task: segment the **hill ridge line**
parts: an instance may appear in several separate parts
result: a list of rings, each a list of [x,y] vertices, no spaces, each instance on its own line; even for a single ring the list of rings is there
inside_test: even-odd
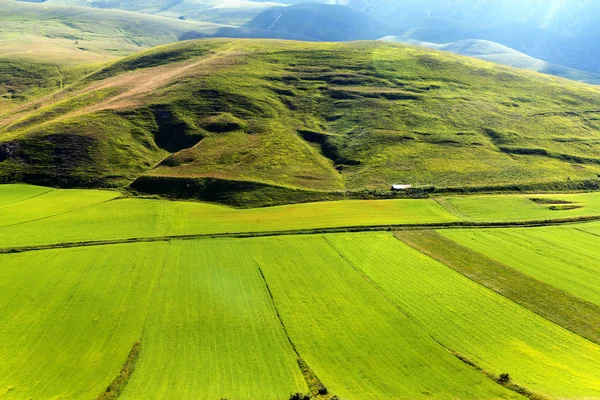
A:
[[[257,237],[267,237],[320,234],[374,232],[412,230],[468,229],[487,228],[530,228],[548,226],[566,225],[596,221],[600,221],[600,215],[593,216],[548,220],[489,222],[456,221],[444,223],[384,225],[339,227],[255,232],[232,232],[161,236],[82,241],[78,242],[69,242],[32,246],[21,246],[0,248],[0,254],[11,254],[24,252],[97,246],[136,243],[167,242],[173,240],[195,240],[229,238],[243,239]]]

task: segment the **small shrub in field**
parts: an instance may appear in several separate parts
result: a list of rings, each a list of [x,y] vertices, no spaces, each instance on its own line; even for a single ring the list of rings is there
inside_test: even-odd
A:
[[[500,375],[498,379],[498,382],[503,384],[508,383],[511,381],[510,375],[508,373],[504,373]]]
[[[312,397],[308,394],[296,393],[290,396],[289,400],[310,400],[311,398]]]

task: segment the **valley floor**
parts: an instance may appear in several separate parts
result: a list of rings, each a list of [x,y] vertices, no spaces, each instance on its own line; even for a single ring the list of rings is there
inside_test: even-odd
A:
[[[213,204],[125,198],[117,192],[89,190],[61,190],[23,185],[2,185],[0,193],[0,256],[0,399],[290,399],[296,393],[310,394],[319,399],[472,399],[476,398],[587,399],[600,398],[600,269],[600,193],[455,196],[416,200],[339,201],[239,210]]]

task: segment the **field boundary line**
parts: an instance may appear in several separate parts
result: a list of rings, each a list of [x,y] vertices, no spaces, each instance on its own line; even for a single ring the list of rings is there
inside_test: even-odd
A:
[[[349,233],[416,230],[468,229],[527,228],[578,224],[589,222],[600,221],[600,215],[596,216],[521,222],[517,221],[499,222],[479,222],[459,221],[443,223],[382,225],[337,227],[329,228],[314,228],[290,230],[246,232],[232,232],[158,236],[138,237],[94,240],[74,242],[63,242],[51,244],[24,246],[17,246],[0,248],[0,254],[5,254],[56,249],[137,243],[161,242],[173,240],[194,240],[228,238],[236,238],[241,239],[246,238],[303,235],[314,235],[336,233]]]
[[[35,222],[55,217],[64,215],[91,207],[110,202],[117,199],[115,198],[111,199],[105,200],[92,204],[91,204],[70,210],[65,211],[55,214],[50,215],[29,220],[19,222],[7,225],[0,225],[0,228],[4,228],[16,226],[32,222]],[[48,194],[47,192],[42,195]],[[38,195],[34,197],[39,197]]]
[[[483,369],[476,364],[467,359],[445,345],[431,334],[425,328],[397,303],[392,300],[377,283],[371,280],[360,268],[356,266],[349,260],[325,237],[323,239],[331,249],[337,253],[342,260],[352,268],[355,272],[381,295],[390,305],[396,309],[417,327],[421,331],[434,342],[460,361],[479,372],[484,376],[499,385],[507,389],[517,393],[531,400],[549,400],[544,397],[532,392],[526,388],[514,383],[509,379],[505,382],[501,376],[497,376]]]
[[[301,356],[290,336],[277,307],[274,297],[262,270],[258,264],[256,266],[264,284],[275,312],[275,314],[290,345],[297,358],[297,363],[309,390],[311,394],[319,398],[319,396],[323,396],[328,394],[328,390]]]
[[[48,189],[48,190],[42,193],[37,194],[30,197],[28,197],[10,202],[2,204],[0,207],[0,210],[6,206],[16,204],[20,202],[28,200],[42,196],[46,194],[55,190],[57,189],[49,188]]]

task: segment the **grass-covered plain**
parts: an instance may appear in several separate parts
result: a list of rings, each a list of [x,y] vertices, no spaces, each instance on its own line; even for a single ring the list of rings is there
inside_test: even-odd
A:
[[[0,200],[0,227],[2,227],[24,223],[29,221],[47,218],[57,215],[68,213],[73,211],[109,201],[121,195],[117,192],[94,190],[53,190],[45,188],[35,187],[29,187],[21,185],[8,185],[7,190],[0,190],[0,193],[5,193]]]
[[[169,245],[168,257],[161,273],[160,284],[149,311],[143,334],[141,355],[133,375],[121,397],[125,399],[159,398],[164,399],[255,399],[276,400],[287,399],[292,393],[308,391],[293,351],[278,320],[262,278],[248,250],[234,242],[218,241],[174,242]]]
[[[546,195],[542,194],[491,196],[487,195],[446,197],[425,199],[361,200],[330,201],[248,209],[238,209],[207,203],[135,198],[119,198],[119,192],[90,190],[59,190],[23,185],[0,185],[0,247],[5,248],[92,241],[133,239],[174,236],[270,232],[360,227],[376,227],[396,225],[425,225],[467,222],[496,223],[526,221],[546,221],[584,217],[600,217],[600,196],[596,193]],[[554,210],[550,208],[574,205],[580,208]],[[553,199],[540,203],[539,199]]]
[[[356,234],[352,235],[330,235],[326,240],[352,265],[359,270],[392,301],[423,329],[445,347],[475,363],[485,370],[497,375],[507,372],[515,383],[541,395],[553,398],[595,398],[600,396],[600,347],[554,324],[521,306],[481,286],[434,260],[405,245],[389,234]]]
[[[2,256],[0,260],[0,315],[3,322],[0,328],[0,391],[3,399],[94,399],[106,389],[122,367],[132,346],[140,340],[147,312],[159,283],[160,271],[167,258],[167,244],[160,243],[152,246],[133,244],[105,248],[61,250]]]
[[[427,230],[410,231],[406,230],[393,233],[397,238],[422,253],[440,262],[481,285],[531,310],[541,316],[591,341],[600,344],[600,306],[543,281],[484,255],[460,244],[435,231]],[[556,233],[560,236],[562,230],[572,231],[570,227],[561,227]],[[581,230],[591,226],[590,224],[581,224],[576,227]],[[518,251],[520,247],[514,247],[510,251]]]
[[[600,248],[600,237],[585,231],[587,224],[564,227],[549,227],[530,229],[508,229],[461,231],[456,230],[442,231],[442,235],[466,247],[544,282],[590,302],[600,305],[600,260],[597,255]]]
[[[48,192],[52,190],[51,188],[37,186],[27,185],[2,185],[0,188],[0,206],[5,206],[14,203],[22,201],[33,197],[41,195]]]
[[[5,399],[39,398],[96,399],[119,373],[133,345],[139,341],[139,359],[119,390],[121,399],[155,398],[192,399],[287,399],[292,393],[309,391],[277,313],[277,309],[296,349],[331,393],[350,399],[441,398],[518,398],[447,352],[370,286],[320,237],[291,238],[281,239],[224,239],[101,246],[94,248],[50,250],[0,256],[0,315],[4,323],[0,333],[0,354],[2,358],[0,386]]]
[[[253,209],[235,209],[214,204],[130,198],[107,201],[38,220],[7,227],[1,226],[18,220],[25,221],[37,210],[46,210],[48,204],[43,201],[45,195],[24,201],[33,209],[19,211],[21,202],[8,205],[14,212],[5,216],[0,213],[0,247],[6,247],[134,238],[246,232],[277,231],[360,226],[439,223],[457,221],[456,217],[452,215],[431,199],[379,200],[375,201],[357,200],[313,203]],[[62,203],[53,205],[56,210],[65,209],[68,204],[77,204],[79,198],[94,197],[85,190],[59,191],[52,195],[60,197],[62,193],[69,193]],[[117,192],[99,192],[109,197],[115,196]]]
[[[462,219],[469,221],[520,221],[543,220],[591,216],[600,214],[600,193],[596,192],[570,194],[566,193],[542,194],[469,196],[440,197],[436,200],[448,210]]]
[[[306,392],[306,386],[292,350],[279,323],[261,277],[243,249],[206,241],[197,243],[164,243],[119,245],[90,249],[58,250],[3,256],[0,260],[0,313],[3,323],[0,333],[0,391],[5,399],[43,398],[80,399],[96,399],[117,375],[134,343],[141,341],[139,361],[122,398],[137,399],[143,398],[206,399],[225,398],[286,400],[292,392]]]
[[[517,397],[449,354],[408,318],[381,296],[379,292],[354,271],[347,263],[321,236],[234,240],[237,247],[246,251],[263,272],[284,325],[297,350],[331,394],[348,399],[445,398],[506,398]]]

